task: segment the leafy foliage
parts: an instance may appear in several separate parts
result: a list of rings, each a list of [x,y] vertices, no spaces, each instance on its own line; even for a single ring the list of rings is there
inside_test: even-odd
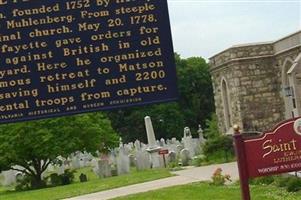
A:
[[[185,118],[185,124],[195,130],[197,129],[199,123],[201,123],[204,127],[206,119],[210,118],[211,114],[214,110],[214,106],[213,93],[212,85],[211,76],[209,72],[209,66],[203,58],[199,57],[193,57],[186,59],[181,59],[179,55],[176,54],[175,58],[176,62],[177,70],[179,94],[180,95],[179,102],[182,111]]]
[[[273,183],[274,183],[275,179],[275,176],[262,176],[264,177],[260,177],[253,179],[251,179],[250,183],[257,185],[269,185]]]
[[[221,156],[222,156],[223,160],[227,162],[231,160],[234,155],[233,138],[230,136],[221,135],[221,136],[214,138],[216,139],[207,140],[207,141],[204,147],[204,153],[209,161],[212,157]]]
[[[65,170],[63,174],[59,175],[59,176],[61,179],[61,183],[62,185],[66,185],[71,184],[74,180],[74,170],[67,170],[69,169]]]
[[[278,187],[285,187],[287,192],[291,193],[293,192],[297,192],[301,190],[301,181],[300,177],[297,177],[286,174],[287,175],[269,176],[260,177],[252,179],[251,179],[250,183],[254,185],[270,185],[272,184]]]
[[[25,174],[33,178],[32,183],[32,187],[39,188],[45,185],[41,177],[42,174],[51,163],[57,163],[57,156],[67,157],[76,151],[85,151],[95,153],[97,150],[104,151],[108,148],[114,146],[118,141],[118,137],[112,128],[109,121],[103,114],[97,113],[92,114],[89,114],[43,120],[35,121],[13,124],[9,124],[0,126],[0,149],[1,153],[0,158],[0,171],[11,169],[23,172]],[[13,166],[21,166],[25,169],[17,169]]]
[[[223,161],[227,161],[231,160],[234,156],[234,149],[232,136],[223,135],[218,132],[217,119],[216,115],[212,115],[212,119],[206,121],[207,128],[205,129],[204,134],[207,138],[206,144],[204,146],[203,151],[208,160],[215,160],[219,162],[219,160]]]
[[[287,188],[286,188],[288,192],[296,192],[301,190],[301,179],[297,177],[292,177],[292,179],[291,177],[287,183]]]
[[[157,138],[173,137],[182,133],[182,131],[184,124],[184,120],[182,115],[180,111],[179,105],[175,103],[169,103],[165,104],[161,104],[149,106],[128,109],[120,110],[116,112],[111,112],[109,115],[112,121],[113,127],[121,134],[125,142],[131,141],[138,140],[146,142],[146,138],[144,122],[144,117],[147,116],[151,116],[151,117],[156,135]]]
[[[219,136],[220,136],[220,134],[218,130],[218,127],[217,118],[216,114],[212,114],[210,119],[206,119],[206,129],[204,131],[204,135],[208,140],[213,139]]]
[[[206,162],[206,157],[203,155],[197,155],[199,156],[195,156],[192,161],[192,165],[197,167],[202,166],[202,164]]]

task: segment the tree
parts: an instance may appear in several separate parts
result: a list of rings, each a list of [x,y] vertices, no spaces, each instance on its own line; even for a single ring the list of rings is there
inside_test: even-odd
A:
[[[212,84],[209,71],[209,66],[203,58],[198,57],[194,57],[186,59],[181,59],[177,53],[175,56],[178,81],[179,101],[172,103],[164,103],[136,108],[126,109],[115,111],[110,111],[108,115],[112,122],[112,126],[117,130],[126,142],[133,141],[136,139],[146,142],[146,136],[143,118],[147,115],[151,116],[157,139],[175,137],[179,139],[183,136],[183,128],[188,125],[195,134],[199,124],[205,125],[206,119],[210,118],[212,113],[214,110],[214,105]]]
[[[185,120],[185,124],[190,127],[195,133],[199,123],[204,127],[206,120],[211,118],[211,115],[214,111],[214,107],[213,90],[212,85],[211,76],[209,72],[209,66],[203,58],[199,57],[193,57],[185,59],[181,59],[179,55],[175,54],[177,70],[178,82],[179,95],[180,93],[179,103],[183,113]]]
[[[204,135],[207,139],[206,143],[203,148],[204,153],[208,160],[213,160],[217,161],[221,160],[223,162],[227,162],[234,157],[234,149],[232,136],[222,135],[224,134],[219,133],[218,129],[218,125],[217,116],[214,114],[212,114],[211,120],[206,120],[206,128],[204,131]]]
[[[98,150],[104,150],[117,144],[118,142],[118,137],[114,130],[111,127],[110,122],[103,114],[97,113],[91,113],[93,114],[78,115],[67,117],[57,118],[35,121],[4,125],[0,126],[0,171],[11,169],[20,171],[30,177],[31,177],[32,183],[31,184],[33,188],[42,188],[45,184],[42,179],[42,174],[50,164],[55,164],[59,155],[66,158],[72,153],[79,151],[85,151],[94,153]],[[20,166],[24,169],[15,168],[15,166]]]
[[[219,133],[218,124],[218,120],[216,114],[214,114],[216,113],[212,114],[211,119],[207,119],[206,122],[206,127],[204,131],[204,135],[208,140],[213,139],[221,135],[220,131]]]
[[[135,141],[137,139],[143,142],[147,142],[144,121],[144,116],[151,116],[152,121],[155,134],[157,139],[163,138],[180,137],[183,133],[184,119],[179,106],[177,103],[167,103],[163,104],[159,104],[155,105],[145,106],[134,108],[129,108],[108,113],[112,122],[112,125],[116,131],[118,131],[125,142]]]

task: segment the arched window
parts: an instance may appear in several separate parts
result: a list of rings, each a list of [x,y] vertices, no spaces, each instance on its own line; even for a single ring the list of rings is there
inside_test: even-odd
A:
[[[221,90],[222,96],[222,101],[223,105],[224,115],[225,128],[226,128],[225,132],[226,132],[230,129],[231,125],[231,115],[230,102],[229,97],[228,86],[226,81],[223,77],[221,85],[222,91]]]
[[[301,114],[301,52],[297,57],[289,70],[287,74],[288,74],[289,83],[291,90],[291,100],[290,98],[292,105],[292,117],[299,117]]]
[[[292,91],[293,93],[292,87],[289,82],[289,77],[288,72],[290,68],[291,68],[293,64],[293,60],[289,58],[287,58],[284,63],[282,67],[282,92],[284,100],[285,106],[285,118],[287,119],[292,118],[293,114],[292,97],[293,96]]]

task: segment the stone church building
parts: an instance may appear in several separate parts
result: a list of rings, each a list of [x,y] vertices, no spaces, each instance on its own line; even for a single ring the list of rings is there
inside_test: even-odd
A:
[[[270,129],[283,120],[301,115],[301,30],[295,33],[273,42],[258,43],[234,46],[210,58],[210,67],[213,83],[216,111],[219,123],[219,128],[222,133],[233,133],[232,125],[237,124],[241,127],[243,131],[265,131]]]

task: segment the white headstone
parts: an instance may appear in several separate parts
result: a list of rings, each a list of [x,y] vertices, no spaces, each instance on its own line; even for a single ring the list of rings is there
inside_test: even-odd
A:
[[[97,165],[95,171],[98,176],[102,178],[109,177],[113,176],[112,175],[111,172],[111,168],[108,160],[98,160]]]
[[[130,172],[130,160],[128,156],[125,152],[123,148],[120,148],[120,149],[117,159],[117,171],[118,175],[126,174]]]
[[[155,136],[151,119],[149,116],[146,116],[145,119],[145,125],[147,134],[148,142],[148,146],[147,150],[150,154],[150,156],[151,164],[152,168],[157,168],[162,167],[160,160],[160,156],[158,155],[158,151],[159,151],[161,147],[158,146]]]
[[[182,151],[181,149],[180,155],[181,161],[183,166],[188,166],[189,164],[190,159],[191,161],[190,153],[188,149],[183,149]]]
[[[1,174],[3,181],[2,179],[1,183],[3,186],[8,186],[16,183],[16,174],[17,172],[13,170],[9,170],[7,171],[3,171]]]
[[[203,132],[204,132],[201,126],[202,125],[199,125],[197,133],[198,133],[200,142],[202,144],[204,144],[206,141],[204,137]]]
[[[165,147],[166,146],[164,138],[161,138],[160,141],[160,145],[161,147]]]
[[[151,167],[150,156],[148,152],[146,151],[138,151],[136,154],[136,164],[137,170],[143,170],[150,169]]]
[[[145,121],[145,125],[147,134],[148,144],[149,149],[156,149],[158,147],[156,141],[155,134],[153,128],[152,122],[150,117],[148,116],[147,115],[144,119]]]
[[[73,157],[71,161],[71,165],[72,169],[79,169],[80,167],[80,161],[77,157]]]
[[[191,136],[191,132],[189,127],[185,127],[184,130],[184,138],[187,137]]]
[[[174,151],[170,151],[168,155],[168,158],[169,162],[175,162],[176,160],[176,153]]]
[[[193,141],[193,138],[190,136],[186,136],[188,137],[184,137],[182,140],[183,144],[184,144],[184,148],[189,150],[190,154],[190,158],[191,157],[195,156],[195,145]]]
[[[135,148],[136,151],[140,151],[141,149],[141,144],[139,140],[136,140],[134,144]]]

